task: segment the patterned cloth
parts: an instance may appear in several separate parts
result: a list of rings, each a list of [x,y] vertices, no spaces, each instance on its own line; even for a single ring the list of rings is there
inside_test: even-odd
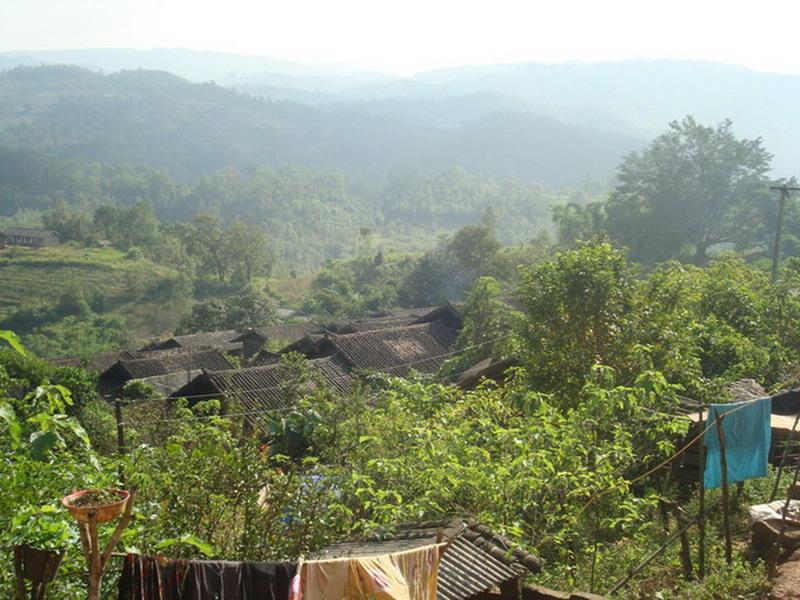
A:
[[[391,554],[304,562],[300,570],[299,589],[290,600],[379,600],[436,600],[440,556],[445,544],[435,544]]]

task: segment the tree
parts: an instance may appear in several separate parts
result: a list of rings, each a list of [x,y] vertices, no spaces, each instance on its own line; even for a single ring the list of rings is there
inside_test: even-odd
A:
[[[219,217],[208,214],[201,214],[196,217],[187,239],[187,248],[190,254],[197,257],[200,263],[200,268],[206,273],[213,273],[223,283],[230,269],[229,257],[227,251],[227,247],[225,243],[223,229]]]
[[[79,241],[84,242],[90,237],[92,228],[92,223],[89,217],[83,212],[71,210],[65,202],[59,200],[52,209],[42,215],[42,222],[45,228],[59,233],[62,241]]]
[[[227,329],[236,329],[241,331],[251,328],[265,326],[274,320],[274,311],[272,305],[264,298],[251,289],[247,289],[224,301],[213,299],[206,300],[195,304],[190,315],[182,320],[178,330],[180,334]]]
[[[658,137],[642,152],[629,154],[619,166],[618,185],[609,198],[606,207],[608,232],[613,237],[629,247],[633,258],[647,262],[656,262],[690,253],[697,264],[705,264],[709,248],[718,244],[739,242],[752,234],[756,196],[765,192],[771,156],[763,147],[761,139],[737,139],[732,130],[732,124],[728,119],[715,127],[702,126],[689,116],[681,121],[672,121],[667,131]]]
[[[524,269],[516,297],[525,309],[521,332],[528,370],[538,390],[576,392],[587,382],[594,366],[600,364],[620,369],[624,366],[631,343],[634,302],[635,278],[624,252],[615,248],[608,241],[596,240],[575,250],[558,253],[550,261]]]
[[[556,205],[552,207],[552,215],[558,231],[558,243],[565,248],[574,248],[577,242],[588,241],[605,230],[606,226],[605,209],[605,202],[591,202],[587,204],[581,204],[573,202],[563,205]]]
[[[502,358],[509,355],[513,346],[511,338],[516,313],[500,299],[501,289],[500,283],[492,277],[486,276],[477,279],[467,294],[462,312],[464,323],[455,344],[455,348],[459,353],[449,366],[453,370],[466,368],[486,358]]]
[[[266,236],[263,229],[257,225],[243,223],[237,220],[224,233],[225,245],[229,260],[236,264],[235,270],[241,274],[241,278],[248,284],[252,281],[253,276],[268,276],[272,268],[272,261]]]

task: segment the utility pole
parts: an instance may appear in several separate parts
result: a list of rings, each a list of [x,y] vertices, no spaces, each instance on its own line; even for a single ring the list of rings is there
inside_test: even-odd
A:
[[[782,226],[786,201],[792,191],[800,191],[800,187],[791,187],[784,184],[779,186],[771,186],[769,189],[780,192],[779,208],[776,226],[772,263],[772,282],[776,281],[777,277],[778,266],[780,250],[780,242],[782,231]]]

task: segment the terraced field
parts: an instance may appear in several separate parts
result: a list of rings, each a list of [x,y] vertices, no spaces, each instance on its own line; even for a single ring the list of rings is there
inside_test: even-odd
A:
[[[79,286],[84,289],[96,289],[102,291],[111,302],[124,300],[132,288],[169,274],[169,270],[144,260],[128,260],[122,252],[111,249],[84,249],[65,245],[43,249],[9,248],[0,251],[0,317],[20,306],[25,304],[55,301],[69,286]]]

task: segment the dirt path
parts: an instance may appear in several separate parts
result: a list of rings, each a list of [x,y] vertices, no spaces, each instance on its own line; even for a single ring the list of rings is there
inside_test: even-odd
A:
[[[800,599],[800,550],[793,553],[787,561],[778,566],[775,577],[772,582],[772,588],[768,597],[771,600],[791,600]]]

